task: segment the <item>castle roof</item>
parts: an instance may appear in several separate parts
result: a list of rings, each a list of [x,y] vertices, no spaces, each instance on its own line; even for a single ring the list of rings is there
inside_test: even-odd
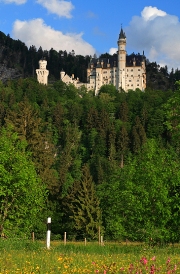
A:
[[[90,63],[89,64],[88,68],[90,68],[92,64],[94,68],[104,68],[110,67],[112,68],[117,66],[118,62],[118,58],[117,54],[114,54],[114,55],[107,58],[101,58],[95,59],[97,58],[92,58]],[[133,66],[133,62],[135,62],[135,66],[141,66],[142,62],[145,61],[145,56],[143,55],[133,53],[130,55],[126,55],[126,66],[129,67]]]
[[[126,37],[125,33],[122,28],[121,26],[121,30],[119,35],[119,39],[125,39]]]
[[[134,61],[135,62],[135,66],[141,66],[142,62],[145,61],[145,57],[144,55],[140,55],[138,52],[138,54],[132,53],[131,55],[127,55],[126,58],[126,66],[133,66]]]

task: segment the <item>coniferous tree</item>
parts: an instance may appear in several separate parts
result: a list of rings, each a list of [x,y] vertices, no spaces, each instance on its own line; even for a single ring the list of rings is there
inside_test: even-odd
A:
[[[123,168],[124,166],[124,157],[129,148],[129,140],[130,142],[129,138],[128,133],[125,127],[126,126],[122,126],[120,130],[117,134],[117,158],[120,163],[120,167]]]
[[[40,176],[42,180],[46,185],[49,189],[53,189],[57,182],[57,176],[53,166],[55,159],[54,155],[55,151],[54,146],[51,141],[51,137],[47,131],[47,134],[44,127],[43,129],[43,123],[36,110],[31,106],[29,102],[25,98],[25,101],[17,104],[13,110],[8,110],[5,120],[7,125],[12,124],[14,131],[18,133],[19,139],[27,141],[27,148],[32,154],[32,159],[35,164],[37,172]]]
[[[145,143],[146,139],[146,134],[144,129],[142,125],[139,117],[137,116],[135,119],[135,124],[132,129],[132,149],[134,153],[135,151],[135,153],[139,151],[143,144]]]
[[[74,182],[73,186],[68,198],[70,202],[69,203],[69,207],[71,211],[71,217],[74,222],[74,227],[76,231],[77,231],[81,238],[88,237],[92,239],[98,239],[98,230],[100,226],[102,226],[100,205],[96,194],[95,187],[88,165],[84,165],[82,169],[82,176],[81,180]]]
[[[120,120],[121,124],[121,128],[118,130],[117,131],[116,141],[117,149],[117,158],[120,163],[120,165],[121,169],[124,165],[124,157],[129,148],[129,142],[130,142],[127,129],[129,126],[129,115],[128,117],[129,110],[126,101],[125,101],[121,103],[118,115],[118,117]]]

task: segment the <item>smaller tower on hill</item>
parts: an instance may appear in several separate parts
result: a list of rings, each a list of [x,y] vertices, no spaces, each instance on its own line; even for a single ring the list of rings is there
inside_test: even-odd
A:
[[[49,72],[46,68],[47,64],[47,61],[45,59],[41,59],[39,62],[39,69],[36,69],[37,79],[39,83],[46,85],[48,84],[48,78]]]

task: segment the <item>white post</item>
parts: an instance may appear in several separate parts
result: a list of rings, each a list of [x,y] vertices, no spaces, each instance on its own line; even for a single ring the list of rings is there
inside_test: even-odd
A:
[[[66,232],[64,232],[64,245],[66,245]]]
[[[51,228],[51,217],[48,217],[47,220],[47,233],[46,244],[48,250],[50,247],[50,242]]]
[[[101,246],[103,246],[103,236],[101,236]]]
[[[85,237],[85,239],[85,245],[86,247],[86,243],[87,241]]]

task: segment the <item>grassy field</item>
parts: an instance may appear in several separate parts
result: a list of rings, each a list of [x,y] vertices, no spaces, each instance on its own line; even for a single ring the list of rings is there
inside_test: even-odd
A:
[[[50,250],[47,250],[45,242],[34,241],[36,242],[21,240],[0,239],[0,274],[11,273],[40,273],[44,274],[57,273],[65,274],[76,273],[100,273],[104,274],[111,273],[134,273],[132,274],[147,273],[151,274],[158,273],[165,273],[169,274],[174,273],[180,273],[180,246],[176,245],[174,246],[170,245],[162,248],[158,247],[151,247],[141,244],[128,244],[128,245],[121,243],[107,243],[103,246],[100,246],[96,243],[87,243],[86,247],[83,243],[68,243],[65,245],[61,242],[52,242]]]

